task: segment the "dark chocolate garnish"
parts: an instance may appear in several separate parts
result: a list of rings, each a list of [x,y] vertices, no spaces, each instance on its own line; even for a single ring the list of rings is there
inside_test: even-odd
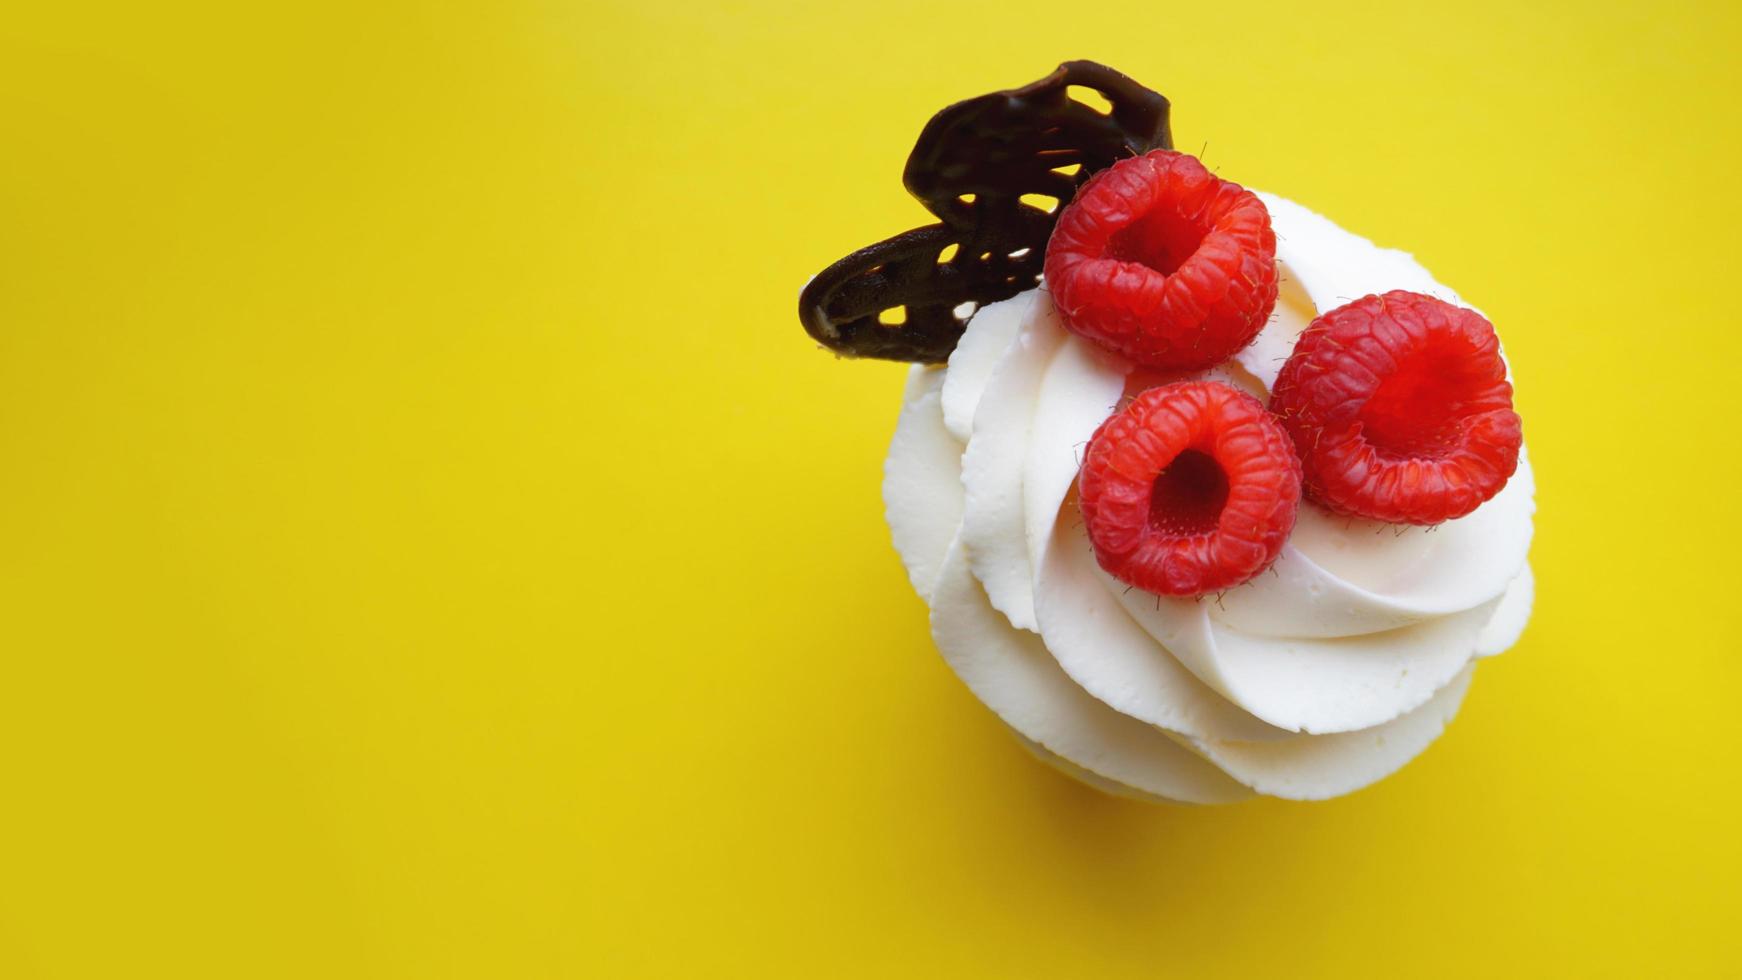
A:
[[[956,103],[937,113],[922,131],[904,169],[903,185],[942,222],[909,231],[852,253],[821,272],[800,294],[800,318],[811,337],[841,355],[929,363],[944,362],[953,350],[974,308],[1010,297],[1039,283],[1046,245],[1059,211],[1091,175],[1123,158],[1171,146],[1168,100],[1108,67],[1089,61],[1070,61],[1033,84]],[[1099,92],[1112,106],[1106,114],[1069,96],[1068,86],[1084,86]],[[1051,198],[1050,208],[1023,201],[1024,194]],[[879,322],[885,311],[902,311],[899,324]],[[953,245],[957,252],[946,260],[942,253]]]

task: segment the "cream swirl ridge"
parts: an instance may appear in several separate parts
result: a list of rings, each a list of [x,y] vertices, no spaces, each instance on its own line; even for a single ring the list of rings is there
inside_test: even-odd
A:
[[[1174,599],[1130,590],[1098,569],[1071,497],[1082,446],[1125,396],[1156,379],[1063,331],[1044,286],[977,312],[946,368],[913,368],[886,467],[885,500],[895,542],[915,587],[932,607],[933,633],[946,660],[979,697],[1041,755],[1072,774],[1143,795],[1193,802],[1221,802],[1256,793],[1319,799],[1351,791],[1389,774],[1427,746],[1457,710],[1477,658],[1510,647],[1528,618],[1532,590],[1526,558],[1531,532],[1533,482],[1527,458],[1502,493],[1465,518],[1433,528],[1402,529],[1332,516],[1307,504],[1273,572],[1213,599]],[[1291,202],[1263,194],[1277,233],[1282,299],[1259,339],[1228,364],[1205,374],[1263,397],[1299,332],[1319,310],[1375,290],[1406,288],[1458,301],[1406,254],[1377,247]]]

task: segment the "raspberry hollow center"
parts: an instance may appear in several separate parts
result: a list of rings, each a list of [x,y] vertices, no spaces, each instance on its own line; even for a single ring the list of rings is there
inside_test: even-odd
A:
[[[1207,229],[1182,217],[1168,208],[1162,207],[1151,211],[1112,235],[1107,247],[1107,257],[1115,260],[1139,263],[1165,276],[1174,274],[1198,249],[1207,234]]]
[[[1152,529],[1165,535],[1184,537],[1215,532],[1229,495],[1228,479],[1220,464],[1211,456],[1198,450],[1187,449],[1174,459],[1154,480],[1151,491],[1148,521]]]
[[[1395,458],[1441,458],[1461,444],[1461,428],[1471,402],[1478,399],[1489,384],[1469,368],[1469,349],[1461,345],[1441,343],[1415,353],[1398,365],[1398,370],[1383,379],[1362,410],[1363,433],[1367,442],[1382,454]]]

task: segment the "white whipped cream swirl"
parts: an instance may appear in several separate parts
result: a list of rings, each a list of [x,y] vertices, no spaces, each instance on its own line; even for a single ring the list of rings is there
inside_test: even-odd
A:
[[[1295,530],[1271,572],[1217,597],[1178,600],[1129,589],[1098,568],[1071,493],[1084,444],[1127,395],[1156,379],[1064,331],[1044,286],[977,312],[946,368],[913,368],[885,469],[884,497],[894,540],[916,590],[929,602],[934,639],[952,669],[1038,756],[1108,792],[1194,803],[1229,802],[1257,794],[1317,800],[1357,790],[1395,771],[1434,740],[1457,711],[1478,659],[1511,647],[1528,620],[1534,589],[1526,556],[1532,532],[1534,483],[1527,457],[1499,495],[1465,518],[1427,529],[1348,520],[1303,502]],[[1277,234],[1283,291],[1267,328],[1232,363],[1203,374],[1264,397],[1298,335],[1316,314],[1370,293],[1404,288],[1463,304],[1406,253],[1382,248],[1285,199],[1262,193]]]

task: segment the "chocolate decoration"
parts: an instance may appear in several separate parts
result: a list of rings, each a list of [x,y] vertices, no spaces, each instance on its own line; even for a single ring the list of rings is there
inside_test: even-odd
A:
[[[1091,175],[1123,158],[1172,146],[1168,100],[1108,67],[1089,61],[1070,61],[1035,83],[957,103],[937,113],[923,130],[904,167],[903,184],[940,221],[863,248],[832,264],[808,284],[800,296],[800,317],[808,333],[827,348],[845,356],[929,363],[947,361],[974,308],[1010,297],[1037,284],[1057,213]],[[1112,105],[1108,114],[1069,97],[1068,86],[1085,86],[1102,94]],[[1055,202],[1047,209],[1022,200],[1023,195],[1043,195]],[[902,309],[905,321],[886,325],[880,315]],[[941,254],[953,244],[958,251],[947,260]]]

